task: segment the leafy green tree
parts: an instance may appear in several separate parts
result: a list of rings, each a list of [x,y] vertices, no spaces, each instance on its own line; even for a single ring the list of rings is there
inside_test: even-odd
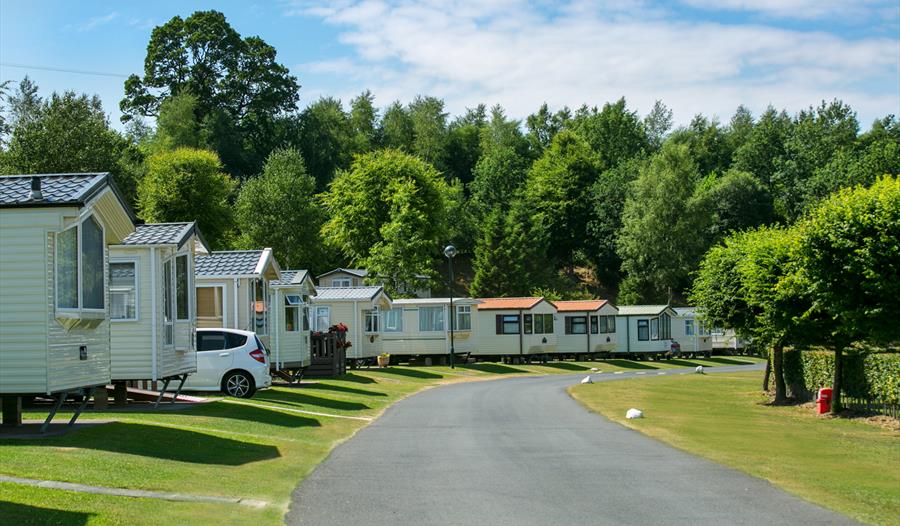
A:
[[[535,289],[544,285],[550,268],[547,258],[547,236],[540,223],[531,221],[530,212],[524,201],[517,198],[507,211],[499,208],[490,210],[483,222],[480,236],[476,243],[473,265],[474,277],[470,285],[469,294],[474,297],[499,297],[528,295]]]
[[[443,100],[432,97],[417,96],[409,106],[408,112],[412,125],[413,134],[412,153],[431,164],[441,172],[446,174],[448,165],[447,150],[448,141],[447,114],[444,109],[444,104]]]
[[[729,140],[728,132],[715,119],[711,120],[701,115],[696,115],[688,127],[677,130],[669,136],[668,141],[687,146],[701,174],[706,175],[712,173],[722,173],[730,167],[733,155],[732,144]]]
[[[380,124],[380,133],[384,147],[400,150],[409,153],[413,153],[414,130],[414,126],[409,112],[399,101],[395,101],[386,108]]]
[[[731,169],[719,178],[708,178],[698,190],[701,200],[707,204],[712,214],[709,230],[709,239],[714,242],[721,239],[730,232],[750,229],[771,223],[774,215],[772,196],[752,174]]]
[[[396,296],[404,296],[420,288],[418,276],[427,276],[434,279],[437,275],[433,269],[434,259],[437,244],[433,238],[426,237],[431,230],[428,223],[430,218],[426,211],[427,203],[423,198],[415,180],[411,178],[394,178],[388,183],[389,201],[388,221],[380,227],[380,240],[373,246],[364,263],[370,274],[384,284],[389,293]]]
[[[700,174],[687,146],[667,142],[659,153],[652,157],[630,188],[622,216],[623,225],[617,240],[618,253],[622,260],[622,270],[628,275],[620,293],[620,304],[671,300],[675,294],[687,287],[689,274],[695,269],[707,247],[706,237],[700,234],[708,227],[709,216],[704,203],[695,199],[695,190]]]
[[[590,189],[589,197],[592,214],[587,226],[587,250],[588,258],[594,265],[596,278],[604,285],[614,287],[618,285],[621,278],[620,272],[622,261],[617,251],[617,238],[622,226],[622,217],[629,187],[638,176],[646,159],[636,157],[619,163],[616,167],[601,173]]]
[[[353,145],[352,150],[354,154],[371,152],[380,142],[378,126],[378,112],[374,105],[374,97],[370,91],[366,90],[351,101],[350,108],[349,121]]]
[[[474,168],[474,177],[469,186],[471,207],[476,221],[483,219],[489,211],[495,208],[508,209],[512,201],[512,196],[517,194],[524,184],[531,161],[528,142],[520,130],[518,121],[507,119],[501,107],[497,106],[492,109],[491,120],[481,129],[480,146],[482,153]]]
[[[543,156],[533,164],[525,182],[524,196],[531,213],[532,221],[540,222],[548,235],[550,256],[560,265],[572,264],[576,252],[584,249],[587,227],[591,214],[590,200],[588,194],[599,173],[600,162],[586,141],[571,131],[562,131],[555,136],[549,148],[545,150]]]
[[[13,126],[23,126],[31,121],[39,115],[42,107],[42,98],[38,95],[39,90],[38,86],[26,75],[19,83],[13,93],[4,95],[8,103],[8,119],[9,132]],[[2,84],[7,87],[10,81],[7,81]]]
[[[382,228],[392,220],[392,193],[400,182],[410,181],[415,191],[415,201],[427,219],[419,236],[431,242],[436,256],[447,231],[446,202],[448,190],[446,182],[434,168],[420,159],[396,150],[383,150],[357,156],[347,171],[340,172],[322,198],[330,217],[322,229],[323,237],[354,264],[365,264],[372,248],[384,241]]]
[[[771,194],[774,189],[774,178],[780,164],[786,156],[786,148],[785,144],[792,131],[793,123],[790,117],[783,111],[779,112],[770,106],[762,115],[753,127],[748,136],[733,154],[733,167],[737,170],[752,173]]]
[[[658,150],[662,145],[673,124],[673,111],[658,99],[651,110],[645,117],[643,121],[643,126],[647,136],[649,151],[654,152]]]
[[[257,36],[242,38],[219,11],[198,11],[183,19],[178,15],[153,30],[147,49],[143,77],[132,75],[125,81],[125,95],[120,104],[124,122],[139,116],[158,116],[164,99],[187,92],[196,97],[195,117],[209,136],[206,143],[216,150],[230,173],[240,176],[256,173],[277,140],[277,117],[296,108],[299,86],[287,68],[276,61],[276,50]]]
[[[641,121],[635,111],[628,111],[624,97],[612,104],[606,103],[599,112],[596,107],[579,111],[569,124],[569,128],[583,137],[589,144],[598,157],[600,170],[604,171],[613,168],[623,161],[630,159],[648,150],[650,143]]]
[[[315,181],[306,171],[302,156],[294,149],[281,149],[273,151],[266,163],[262,175],[244,182],[234,206],[237,223],[241,233],[239,243],[245,248],[273,247],[283,268],[323,270],[328,261],[320,231],[325,219],[324,210],[315,195]]]
[[[40,101],[37,108],[29,108],[26,113],[20,113],[16,119],[8,149],[4,156],[4,170],[15,173],[110,172],[128,201],[133,203],[136,194],[137,176],[129,163],[122,161],[125,155],[139,156],[135,146],[110,127],[99,98],[67,92],[61,95],[53,93],[49,99]]]
[[[448,127],[447,150],[446,154],[449,177],[460,180],[464,184],[470,183],[474,176],[474,167],[482,154],[481,143],[482,129],[487,125],[485,105],[480,105],[475,108],[467,109],[466,114],[455,119]]]
[[[229,247],[233,233],[233,215],[229,200],[237,185],[235,181],[222,171],[222,165],[214,152],[185,148],[157,153],[147,158],[147,171],[138,188],[138,203],[141,216],[148,222],[171,222],[196,220],[201,230],[214,249],[221,249]]]
[[[898,341],[900,334],[900,280],[896,279],[900,271],[900,178],[884,176],[869,188],[859,187],[839,191],[816,207],[799,227],[799,258],[803,274],[808,281],[812,299],[809,315],[822,314],[827,320],[827,336],[835,350],[835,363],[833,411],[838,413],[842,409],[841,390],[843,350],[851,341],[867,341],[884,344]]]
[[[319,192],[324,190],[333,179],[338,170],[347,168],[352,158],[354,135],[349,117],[344,111],[340,100],[331,97],[321,98],[303,110],[299,118],[299,135],[295,144],[305,160],[308,171],[315,178]]]
[[[172,150],[180,147],[199,148],[205,146],[204,142],[201,137],[201,126],[196,117],[197,98],[189,93],[183,93],[166,98],[160,105],[155,134],[151,140],[150,149],[154,151]]]
[[[529,115],[526,120],[526,126],[528,130],[527,138],[535,155],[540,156],[545,148],[549,147],[554,137],[567,126],[571,118],[571,112],[567,106],[556,112],[551,112],[547,104],[544,102],[535,114]]]

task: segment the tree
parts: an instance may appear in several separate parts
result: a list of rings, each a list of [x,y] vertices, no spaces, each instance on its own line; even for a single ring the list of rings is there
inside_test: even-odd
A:
[[[448,128],[448,134],[446,152],[448,171],[448,178],[457,179],[466,185],[473,179],[475,166],[482,154],[481,143],[482,129],[487,125],[486,116],[486,109],[484,105],[479,105],[475,108],[467,109],[466,113],[453,121]],[[502,111],[499,107],[494,110]]]
[[[99,98],[67,92],[61,95],[54,92],[48,100],[41,100],[37,108],[30,107],[25,113],[19,113],[16,119],[8,149],[4,157],[4,170],[13,173],[24,173],[110,172],[128,202],[133,203],[136,194],[137,176],[129,163],[122,161],[125,155],[140,156],[132,144],[110,127]]]
[[[412,153],[431,164],[441,172],[446,174],[448,165],[447,148],[448,143],[447,114],[444,110],[444,104],[443,100],[432,97],[417,96],[409,106],[408,112],[413,132]]]
[[[330,217],[322,229],[323,237],[354,264],[365,264],[372,248],[384,241],[383,226],[392,220],[393,192],[400,182],[411,182],[415,190],[416,202],[427,219],[420,234],[422,238],[431,241],[435,256],[447,232],[446,204],[447,184],[434,168],[420,159],[396,150],[381,150],[357,156],[347,171],[340,172],[322,198]]]
[[[568,127],[585,139],[598,157],[600,170],[604,171],[616,167],[619,163],[632,158],[646,151],[650,145],[647,135],[637,113],[627,110],[625,98],[621,98],[613,104],[606,103],[600,111],[595,107],[587,111],[580,111],[572,120]]]
[[[229,172],[238,176],[256,173],[277,140],[278,117],[296,108],[299,86],[287,68],[276,61],[276,50],[257,36],[243,38],[229,24],[222,13],[215,11],[198,11],[184,19],[176,16],[153,30],[147,49],[143,78],[132,74],[125,82],[125,96],[120,103],[124,122],[139,116],[159,116],[163,101],[178,94],[189,93],[196,97],[195,117],[209,136],[205,142],[217,151]]]
[[[530,144],[532,150],[536,156],[541,155],[544,149],[549,147],[554,137],[566,127],[571,117],[571,113],[568,106],[554,113],[550,111],[547,104],[544,102],[536,113],[528,116],[526,120],[526,126],[528,130],[527,138]]]
[[[480,130],[480,149],[482,153],[473,170],[473,179],[469,186],[471,207],[477,221],[483,219],[491,209],[500,208],[507,210],[512,201],[511,196],[516,195],[525,182],[527,172],[531,162],[528,143],[519,128],[519,122],[507,119],[501,107],[497,106],[492,109],[491,120]]]
[[[379,131],[377,127],[378,113],[374,106],[374,97],[370,91],[366,90],[358,96],[351,100],[350,107],[349,121],[352,138],[352,153],[357,154],[372,151],[380,143]]]
[[[601,173],[590,189],[589,197],[592,214],[587,226],[587,251],[588,257],[594,265],[596,278],[604,285],[614,287],[618,285],[621,277],[620,271],[622,262],[617,251],[617,238],[622,227],[622,218],[628,190],[641,171],[646,159],[636,157],[620,163],[614,168]]]
[[[147,171],[138,188],[138,202],[141,215],[147,222],[172,222],[196,220],[201,230],[214,249],[223,249],[229,246],[233,232],[233,220],[232,209],[228,200],[237,186],[235,181],[222,171],[222,165],[214,152],[185,148],[180,148],[155,154],[147,158]]]
[[[732,145],[727,132],[716,119],[708,119],[702,115],[696,115],[688,127],[677,130],[669,136],[668,141],[687,146],[701,175],[707,175],[711,173],[722,173],[730,167],[733,155]]]
[[[490,210],[483,222],[480,236],[476,243],[473,265],[474,277],[470,285],[469,294],[474,297],[498,297],[527,295],[545,283],[549,267],[547,259],[547,236],[540,223],[531,221],[529,208],[522,199],[516,199],[507,211],[499,208]]]
[[[813,299],[807,317],[818,314],[827,318],[827,336],[835,351],[835,367],[832,410],[837,413],[842,409],[841,392],[843,349],[851,341],[869,341],[877,343],[896,342],[900,337],[900,282],[896,277],[900,271],[900,178],[884,176],[869,188],[859,187],[841,190],[822,202],[799,226],[799,255],[801,267]]]
[[[197,101],[196,97],[189,93],[182,93],[165,99],[160,105],[159,114],[156,121],[157,127],[150,145],[152,151],[172,150],[180,147],[199,148],[205,146],[201,136],[200,124],[197,120],[196,115]]]
[[[774,188],[774,177],[786,154],[786,142],[791,133],[793,125],[791,118],[783,111],[778,112],[770,106],[756,123],[743,143],[738,147],[733,156],[733,167],[737,170],[752,173],[771,194]]]
[[[712,214],[708,235],[710,242],[717,242],[730,232],[750,229],[771,223],[774,215],[772,197],[753,175],[732,169],[719,178],[708,178],[698,190],[701,200],[707,204]]]
[[[296,145],[306,163],[307,169],[316,181],[318,191],[324,190],[333,179],[338,170],[347,168],[352,158],[354,135],[349,117],[344,111],[340,100],[331,97],[321,98],[303,110],[299,117],[299,130]]]
[[[645,117],[643,123],[648,142],[648,147],[651,152],[655,152],[662,146],[667,134],[672,127],[673,121],[673,111],[658,99],[651,110]]]
[[[695,269],[708,244],[701,234],[708,226],[709,216],[704,204],[695,198],[695,190],[699,176],[698,170],[686,146],[667,142],[642,170],[630,188],[622,216],[622,228],[617,240],[618,253],[622,260],[622,269],[627,276],[620,294],[620,302],[624,304],[657,301],[669,301],[687,286],[689,274]]]
[[[427,237],[430,230],[428,225],[429,217],[425,210],[426,204],[420,195],[420,189],[414,180],[409,178],[397,178],[389,181],[389,220],[380,227],[380,240],[373,246],[365,264],[371,276],[384,283],[389,294],[402,296],[420,288],[419,276],[423,275],[433,279],[438,275],[432,270],[436,246],[435,240]]]
[[[294,149],[280,149],[274,151],[268,158],[262,174],[245,182],[241,189],[235,204],[235,216],[241,233],[240,244],[246,248],[273,247],[283,268],[323,270],[328,262],[320,232],[325,219],[324,210],[315,195],[315,180],[307,174],[301,154]]]
[[[380,124],[380,134],[382,138],[384,147],[400,150],[409,153],[413,153],[414,128],[412,120],[408,111],[398,100],[387,106]]]
[[[600,162],[586,141],[571,131],[563,131],[555,136],[549,148],[545,150],[543,156],[533,164],[525,182],[524,196],[533,221],[541,223],[549,238],[549,254],[560,265],[572,264],[576,252],[584,249],[587,226],[591,213],[588,193],[599,173]]]

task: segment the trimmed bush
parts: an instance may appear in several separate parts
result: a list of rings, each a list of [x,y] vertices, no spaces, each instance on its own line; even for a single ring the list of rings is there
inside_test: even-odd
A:
[[[874,353],[856,352],[845,355],[842,393],[850,397],[871,400],[892,405],[900,405],[900,353]],[[834,353],[822,351],[791,351],[784,354],[784,371],[785,379],[794,396],[800,399],[810,399],[819,388],[832,387],[834,364]]]

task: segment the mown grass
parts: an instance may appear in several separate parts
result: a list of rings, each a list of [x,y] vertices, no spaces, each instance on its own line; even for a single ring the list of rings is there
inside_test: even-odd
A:
[[[622,424],[682,449],[767,480],[780,487],[805,499],[871,524],[900,524],[900,433],[858,420],[817,417],[809,407],[765,405],[766,399],[759,390],[760,373],[742,373],[677,376],[573,386],[569,392],[588,408]],[[633,406],[644,411],[645,419],[625,420],[625,412]]]
[[[356,370],[338,379],[323,380],[261,391],[250,401],[221,400],[178,411],[106,411],[85,413],[80,421],[111,420],[115,422],[89,427],[58,437],[23,440],[0,439],[0,474],[112,487],[259,499],[271,504],[262,510],[235,505],[174,503],[154,500],[90,495],[0,483],[0,524],[127,524],[135,526],[165,523],[201,525],[280,524],[289,505],[291,492],[337,444],[349,437],[368,422],[307,414],[300,411],[373,418],[399,399],[428,387],[443,383],[484,379],[507,375],[578,373],[597,367],[606,372],[634,369],[612,362],[569,362],[532,365],[475,364],[458,367],[398,367]],[[655,368],[671,368],[677,365],[666,362],[639,362]],[[29,410],[25,419],[41,419],[46,415],[42,410]],[[692,360],[688,365],[716,365],[715,360]],[[739,358],[741,362],[754,363],[752,359]]]

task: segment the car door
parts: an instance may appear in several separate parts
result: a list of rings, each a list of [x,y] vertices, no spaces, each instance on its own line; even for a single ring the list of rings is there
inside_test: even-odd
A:
[[[197,331],[197,358],[198,364],[195,385],[217,390],[223,374],[230,369],[233,361],[233,350],[228,350],[226,344],[228,334],[223,331]]]

